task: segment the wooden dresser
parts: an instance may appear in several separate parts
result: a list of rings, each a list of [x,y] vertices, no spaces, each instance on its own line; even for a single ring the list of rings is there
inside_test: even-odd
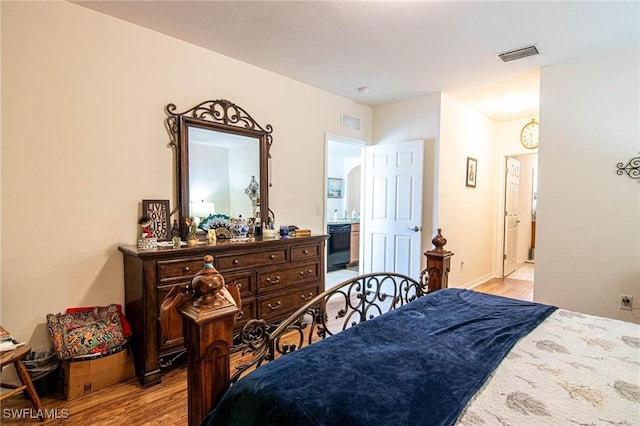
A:
[[[161,382],[161,369],[170,367],[174,359],[184,351],[182,338],[164,341],[159,322],[159,312],[163,299],[174,286],[186,286],[203,265],[203,257],[208,254],[214,256],[214,265],[224,277],[227,283],[236,282],[240,288],[242,300],[242,313],[236,325],[236,331],[253,318],[260,318],[273,323],[285,318],[308,300],[324,290],[325,264],[325,242],[329,235],[313,235],[305,237],[238,243],[219,240],[216,245],[201,244],[194,247],[184,246],[178,249],[160,247],[155,250],[143,251],[134,246],[119,246],[124,258],[125,294],[125,314],[133,329],[132,344],[137,373],[141,384],[145,387]]]

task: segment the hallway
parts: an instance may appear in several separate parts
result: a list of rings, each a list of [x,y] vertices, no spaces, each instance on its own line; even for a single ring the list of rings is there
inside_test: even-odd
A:
[[[528,301],[533,301],[534,267],[534,263],[523,263],[518,266],[515,272],[504,278],[494,278],[484,283],[478,285],[472,288],[473,290],[486,293]]]

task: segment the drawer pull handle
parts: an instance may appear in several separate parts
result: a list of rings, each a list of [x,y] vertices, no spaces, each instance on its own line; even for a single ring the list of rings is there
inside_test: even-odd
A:
[[[184,268],[184,272],[189,272],[190,270],[191,269],[187,266],[185,267]]]
[[[272,260],[275,259],[275,255],[273,254],[272,254],[268,257]]]
[[[238,319],[239,319],[243,318],[244,314],[244,313],[245,312],[241,311],[239,313],[238,311],[237,318]]]
[[[308,296],[304,297],[306,296],[303,294],[301,295],[301,299],[305,300],[306,301],[311,300],[309,299],[313,298],[313,293],[310,292]]]
[[[307,249],[303,250],[303,254],[308,254],[309,252],[309,250],[305,250]]]
[[[234,259],[233,262],[234,265],[236,265],[240,262],[239,261],[238,259]]]
[[[267,306],[273,311],[279,309],[281,307],[282,303],[281,301],[278,301],[276,306],[272,306],[271,303],[268,303]]]
[[[303,271],[300,271],[300,274],[301,276],[308,275],[312,274],[313,272],[310,268],[307,272]]]
[[[267,282],[271,284],[275,284],[279,282],[281,278],[280,276],[276,276],[276,277],[275,281],[268,277],[266,279]]]

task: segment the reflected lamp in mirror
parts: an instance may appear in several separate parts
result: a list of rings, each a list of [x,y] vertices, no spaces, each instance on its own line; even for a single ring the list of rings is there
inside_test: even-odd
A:
[[[190,202],[190,212],[191,216],[195,218],[196,222],[196,226],[205,218],[212,214],[215,214],[215,207],[213,202],[206,202],[202,200],[198,202]]]

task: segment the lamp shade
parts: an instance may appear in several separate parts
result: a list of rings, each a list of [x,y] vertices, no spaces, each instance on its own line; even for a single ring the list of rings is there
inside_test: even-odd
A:
[[[211,214],[215,214],[215,208],[213,202],[206,202],[203,200],[199,202],[191,202],[190,205],[191,216],[200,218],[207,217]]]

